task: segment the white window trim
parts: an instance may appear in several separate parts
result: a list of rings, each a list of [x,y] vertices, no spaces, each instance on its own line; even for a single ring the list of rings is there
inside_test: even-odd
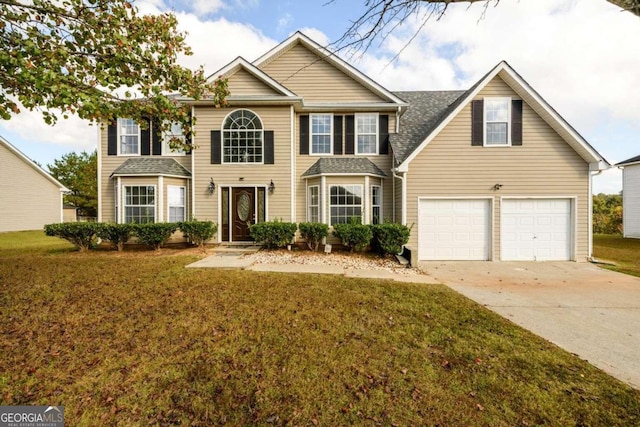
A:
[[[355,114],[354,123],[354,151],[356,155],[366,156],[379,155],[379,140],[380,136],[379,121],[379,113],[361,113]],[[359,137],[358,128],[358,117],[362,117],[365,116],[375,116],[376,135],[375,142],[375,153],[360,153],[358,150],[358,135]]]
[[[384,222],[383,217],[383,200],[382,185],[378,184],[370,185],[370,224],[373,224],[373,217],[374,219],[373,210],[374,207],[379,207],[380,211],[380,215],[378,219],[378,224],[382,224]],[[379,198],[379,204],[377,205],[374,204],[373,189],[378,188]]]
[[[177,156],[181,157],[186,155],[185,150],[179,151],[172,151],[169,146],[169,140],[176,134],[171,134],[162,130],[161,136],[162,140],[161,156]],[[181,135],[182,140],[185,141],[185,136],[183,132]]]
[[[310,211],[311,207],[316,207],[318,211],[317,217],[317,222],[321,224],[322,220],[320,206],[320,185],[311,185],[307,187],[307,221],[312,222]],[[311,190],[316,187],[318,194],[318,200],[317,205],[311,205]]]
[[[314,156],[328,156],[334,154],[334,118],[333,113],[318,113],[314,114],[309,114],[309,155]],[[330,116],[330,129],[329,133],[330,139],[330,151],[327,153],[315,153],[313,150],[313,116]],[[318,134],[321,135],[326,135],[324,134]]]
[[[333,187],[360,187],[361,197],[361,201],[360,205],[361,211],[360,217],[364,224],[365,217],[364,219],[364,199],[365,197],[363,184],[330,184],[329,187],[329,191],[327,196],[328,198],[328,206],[329,210],[328,217],[329,227],[333,226],[331,219],[332,217],[331,212],[331,208],[335,206],[343,206],[341,205],[333,205],[331,202],[331,191]],[[358,206],[356,205],[346,205],[349,206]]]
[[[137,153],[131,153],[125,154],[121,153],[121,149],[122,143],[121,136],[123,135],[121,131],[122,126],[121,125],[121,120],[125,119],[134,120],[129,118],[117,118],[117,155],[127,157],[136,156],[140,156],[141,150],[141,143],[142,145],[141,136],[141,130],[140,125],[136,123],[138,130],[138,140],[137,149],[138,147]]]
[[[182,221],[187,221],[187,190],[185,186],[173,185],[167,185],[167,214],[166,219],[169,223],[170,219],[170,207],[182,207],[184,210],[184,216]],[[171,188],[182,188],[183,190],[184,198],[183,205],[171,205],[169,200],[170,192]]]
[[[512,145],[511,137],[512,117],[512,97],[487,97],[483,99],[483,145],[486,147],[507,147]],[[508,117],[507,118],[507,142],[504,144],[487,144],[487,117],[486,100],[501,101],[506,101],[508,109],[507,110]],[[497,123],[502,123],[500,122],[494,122]]]
[[[121,220],[123,224],[126,223],[126,207],[130,206],[126,204],[126,187],[154,187],[154,223],[158,222],[158,190],[157,185],[151,184],[123,184],[121,188]],[[133,206],[151,206],[149,205],[130,205]]]
[[[230,165],[260,165],[264,164],[265,152],[265,137],[264,133],[265,131],[264,122],[262,118],[254,111],[250,109],[246,108],[237,108],[229,113],[223,120],[221,126],[221,131],[220,154],[221,164]],[[229,116],[235,112],[241,110],[249,111],[254,114],[258,119],[262,127],[260,130],[261,134],[262,148],[262,160],[259,162],[225,162],[224,156],[225,142],[225,131],[227,131],[224,126]]]

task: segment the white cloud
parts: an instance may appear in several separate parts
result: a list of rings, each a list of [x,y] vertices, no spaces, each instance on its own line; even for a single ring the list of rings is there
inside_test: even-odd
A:
[[[319,29],[311,27],[304,27],[297,30],[304,34],[322,46],[327,46],[330,42],[330,41],[327,35]]]
[[[97,131],[95,126],[91,126],[85,121],[73,116],[67,119],[61,118],[61,114],[55,126],[51,126],[46,124],[42,118],[41,112],[37,111],[30,111],[23,108],[20,114],[14,116],[9,120],[0,122],[0,129],[2,133],[11,133],[18,136],[26,141],[48,143],[69,146],[72,150],[87,151],[93,150],[96,146],[96,138]]]
[[[278,21],[277,31],[280,33],[284,32],[289,25],[293,20],[293,16],[289,13],[286,13],[280,17]]]
[[[198,15],[205,15],[217,12],[219,10],[225,7],[225,3],[221,0],[193,0],[192,5],[193,11]]]
[[[187,44],[192,48],[194,55],[180,57],[180,63],[188,67],[193,68],[203,65],[207,74],[213,73],[240,55],[251,62],[276,45],[276,41],[270,39],[252,26],[229,21],[223,18],[213,21],[204,21],[192,14],[178,13],[179,29],[187,32]]]

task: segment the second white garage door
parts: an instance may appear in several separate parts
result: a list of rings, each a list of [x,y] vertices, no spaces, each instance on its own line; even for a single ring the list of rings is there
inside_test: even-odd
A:
[[[490,204],[488,199],[420,199],[419,204],[419,237],[419,260],[488,260],[490,256]]]
[[[503,199],[501,203],[501,260],[540,261],[563,261],[572,259],[572,250],[571,199]]]

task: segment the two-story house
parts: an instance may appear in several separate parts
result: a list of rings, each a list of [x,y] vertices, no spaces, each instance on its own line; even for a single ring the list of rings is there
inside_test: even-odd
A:
[[[591,175],[610,165],[505,62],[500,63],[467,91],[391,92],[301,33],[296,33],[252,63],[240,57],[212,75],[229,78],[228,108],[217,108],[206,101],[180,100],[191,105],[195,123],[194,150],[189,154],[171,152],[164,136],[124,118],[102,130],[100,140],[99,181],[100,221],[130,222],[177,221],[190,217],[219,223],[217,243],[251,240],[248,227],[251,223],[277,219],[295,222],[316,221],[334,225],[359,216],[365,224],[392,220],[413,226],[409,245],[414,260],[586,260],[591,254]]]

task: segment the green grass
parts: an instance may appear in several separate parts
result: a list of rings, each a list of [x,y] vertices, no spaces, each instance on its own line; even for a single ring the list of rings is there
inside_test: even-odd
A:
[[[617,271],[636,276],[640,276],[640,239],[636,239],[624,238],[619,235],[594,235],[594,254],[595,258],[614,262],[616,266],[604,266],[607,268]]]
[[[120,253],[103,251],[85,253],[68,252],[69,244],[54,245],[43,237],[41,250],[37,250],[37,236],[2,234],[0,238],[0,405],[64,405],[67,425],[153,425],[303,425],[577,426],[627,426],[640,424],[640,393],[614,379],[576,357],[531,334],[443,286],[410,284],[329,276],[271,274],[255,272],[184,269],[196,257],[171,250]]]

